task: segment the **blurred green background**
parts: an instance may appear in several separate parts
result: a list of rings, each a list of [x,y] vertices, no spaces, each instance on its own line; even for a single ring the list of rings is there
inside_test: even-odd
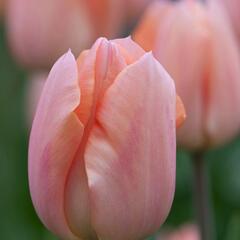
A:
[[[11,57],[7,46],[3,25],[0,28],[0,79],[1,83],[0,92],[0,192],[0,240],[52,240],[57,239],[49,233],[40,222],[34,211],[31,201],[28,188],[27,169],[27,156],[29,127],[27,123],[26,93],[28,85],[27,79],[28,73],[18,66]],[[240,240],[240,137],[228,145],[223,148],[206,153],[206,159],[210,176],[210,188],[212,193],[217,233],[217,239],[232,240]],[[194,221],[194,214],[192,202],[192,168],[189,154],[182,150],[178,150],[177,165],[177,179],[175,200],[169,217],[163,227],[174,227],[186,223]]]

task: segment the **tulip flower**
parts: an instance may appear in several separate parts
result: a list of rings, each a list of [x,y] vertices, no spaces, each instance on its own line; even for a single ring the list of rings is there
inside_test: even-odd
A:
[[[230,18],[234,29],[237,35],[238,39],[239,42],[240,40],[240,23],[239,19],[240,13],[240,4],[239,0],[213,0],[211,1],[215,1],[219,4],[220,3],[222,3],[226,10],[229,15]]]
[[[113,240],[141,239],[156,231],[163,222],[168,214],[173,199],[175,183],[175,117],[180,125],[184,111],[178,97],[176,114],[176,94],[173,80],[150,53],[146,53],[129,38],[110,41],[100,37],[90,50],[83,51],[76,61],[71,52],[67,53],[58,60],[53,67],[43,88],[31,132],[29,150],[29,177],[31,196],[38,215],[46,226],[62,239],[104,239]]]
[[[159,235],[161,236],[157,237],[157,240],[199,240],[201,239],[200,236],[198,228],[194,225],[187,224],[180,227],[180,228],[174,231],[168,233],[164,235]]]
[[[188,116],[184,125],[178,132],[178,140],[180,145],[192,150],[197,151],[211,147],[218,146],[227,142],[236,136],[240,129],[240,108],[237,106],[240,101],[240,58],[236,42],[228,20],[225,15],[222,8],[211,1],[206,3],[200,1],[184,0],[175,3],[164,1],[157,2],[150,6],[139,25],[134,32],[134,40],[140,44],[147,51],[152,50],[155,57],[160,61],[170,74],[175,81],[177,92],[183,101]]]
[[[142,14],[144,10],[148,5],[149,4],[154,1],[152,0],[126,0],[126,4],[128,12],[129,12],[130,20],[133,19],[133,20],[138,18]]]
[[[98,36],[102,36],[113,37],[120,34],[123,30],[125,18],[125,14],[123,10],[124,5],[123,1],[115,0],[84,1],[78,0],[15,0],[8,0],[6,3],[6,23],[10,45],[13,54],[21,64],[28,67],[41,68],[45,68],[51,66],[57,58],[70,48],[72,49],[74,53],[78,53],[83,49],[88,48]]]

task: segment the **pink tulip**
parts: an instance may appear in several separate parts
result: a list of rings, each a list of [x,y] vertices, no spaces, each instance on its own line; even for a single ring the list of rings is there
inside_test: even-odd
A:
[[[130,20],[133,19],[137,20],[136,19],[144,12],[144,10],[148,5],[149,4],[155,0],[126,0],[126,3],[127,9],[129,13]]]
[[[159,240],[200,240],[200,234],[198,229],[195,225],[191,225],[188,224],[184,225],[178,229],[172,232],[170,232],[162,236],[160,236],[156,239]]]
[[[30,67],[48,67],[52,65],[58,57],[71,48],[74,53],[78,53],[83,49],[90,46],[97,37],[101,35],[112,37],[121,33],[123,29],[125,20],[124,3],[119,0],[91,0],[89,1],[75,0],[7,0],[7,18],[6,22],[9,39],[13,54],[21,64]]]
[[[184,0],[179,2],[173,3],[165,1],[160,1],[155,3],[149,8],[140,24],[135,31],[134,38],[146,51],[153,50],[154,55],[163,65],[168,71],[175,81],[177,91],[182,99],[185,106],[188,117],[184,125],[180,130],[178,136],[179,144],[193,150],[221,145],[232,139],[240,131],[240,109],[238,105],[240,102],[240,58],[236,42],[228,22],[221,8],[216,5],[212,2],[205,3],[198,1],[188,0]]]
[[[222,3],[225,7],[230,18],[233,26],[238,38],[238,41],[240,41],[240,1],[238,0],[214,0],[212,1],[216,1],[217,4]]]
[[[181,119],[184,111],[178,102],[178,114],[175,113],[176,95],[173,81],[151,53],[146,53],[129,38],[110,41],[100,37],[91,49],[83,52],[76,61],[71,52],[67,53],[56,62],[49,75],[40,98],[31,133],[29,149],[29,177],[31,196],[37,212],[45,225],[57,235],[63,239],[102,239],[127,240],[141,239],[156,231],[165,219],[171,206],[174,193],[175,181],[175,120],[176,116]]]

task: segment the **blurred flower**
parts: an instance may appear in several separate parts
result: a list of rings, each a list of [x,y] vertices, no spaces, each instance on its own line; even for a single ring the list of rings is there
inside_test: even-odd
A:
[[[178,136],[179,144],[194,150],[215,146],[222,144],[232,139],[238,132],[240,128],[240,109],[238,105],[240,102],[240,58],[236,42],[228,22],[221,8],[213,2],[204,3],[199,1],[184,0],[179,2],[173,3],[165,1],[160,1],[153,4],[147,11],[140,24],[135,31],[134,38],[146,51],[153,50],[154,55],[163,65],[169,72],[175,81],[177,90],[186,108],[187,116],[186,122],[180,130]]]
[[[240,1],[238,0],[213,0],[211,1],[216,1],[219,5],[220,1],[225,7],[229,15],[233,25],[235,31],[238,37],[238,41],[240,41]]]
[[[46,79],[47,79],[47,72],[43,72],[37,72],[31,75],[29,78],[26,95],[26,108],[27,122],[30,126],[32,124],[33,118],[35,114],[38,102],[40,98],[41,93]]]
[[[138,19],[138,18],[144,11],[144,10],[148,5],[149,4],[155,0],[126,0],[126,5],[125,5],[129,13],[130,20],[134,20]]]
[[[167,73],[150,53],[146,53],[129,38],[111,41],[102,38],[97,40],[91,49],[83,52],[76,61],[70,51],[62,57],[53,66],[43,90],[32,127],[29,149],[29,177],[31,194],[34,205],[38,214],[47,227],[63,239],[97,239],[96,235],[101,239],[117,240],[128,239],[140,239],[156,231],[163,222],[168,214],[172,203],[175,185],[175,116],[181,117],[180,113],[175,114],[176,98],[174,83]],[[176,109],[184,114],[180,103]]]
[[[90,1],[70,0],[8,0],[6,9],[7,15],[7,20],[6,20],[8,35],[13,54],[21,64],[30,67],[48,67],[52,65],[58,57],[70,48],[77,54],[83,49],[90,46],[99,35],[103,36],[112,37],[120,34],[124,26],[125,16],[123,1],[115,0],[94,0]]]
[[[158,240],[200,240],[200,234],[198,229],[197,226],[188,224],[184,225],[180,228],[172,232],[170,232],[164,235],[160,235],[157,239]]]

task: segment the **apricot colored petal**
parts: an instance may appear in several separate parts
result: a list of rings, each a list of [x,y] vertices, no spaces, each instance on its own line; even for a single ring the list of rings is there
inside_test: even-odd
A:
[[[69,239],[73,240],[80,239],[71,232],[65,215],[64,204],[65,183],[69,169],[82,137],[83,131],[83,127],[81,123],[74,112],[74,109],[80,104],[80,90],[78,84],[78,80],[77,65],[73,55],[69,52],[58,60],[51,70],[43,90],[34,120],[30,138],[29,151],[29,179],[31,195],[34,205],[38,214],[46,226],[63,239]]]
[[[144,55],[145,51],[137,44],[130,38],[132,37],[126,37],[128,38],[116,39],[112,41],[112,42],[118,45],[119,48],[127,63],[128,64],[130,64],[138,60],[138,59]]]
[[[208,109],[206,119],[206,131],[208,134],[210,145],[222,144],[230,140],[239,133],[240,127],[240,108],[235,106],[240,102],[240,96],[239,92],[240,86],[240,60],[237,43],[226,20],[223,15],[220,8],[218,10],[217,5],[211,5],[212,7],[211,23],[213,27],[213,33],[211,57],[211,80],[209,83],[209,94]]]
[[[166,72],[151,54],[146,54],[140,60],[124,69],[107,91],[99,108],[96,115],[96,122],[89,137],[85,153],[85,160],[90,192],[92,225],[100,239],[118,240],[127,239],[142,239],[157,230],[168,214],[172,202],[175,185],[175,119],[176,99],[174,83]]]
[[[94,113],[97,103],[107,88],[111,85],[115,78],[124,67],[126,67],[126,63],[120,52],[116,46],[104,38],[99,38],[95,43],[93,47],[88,51],[81,54],[78,59],[79,78],[79,82],[82,93],[82,99],[80,104],[76,111],[79,118],[84,125],[87,125],[89,120],[94,116]]]
[[[78,60],[80,85],[82,93],[81,98],[81,102],[76,111],[79,118],[84,124],[85,127],[81,145],[77,153],[68,178],[66,197],[66,211],[70,223],[75,233],[85,239],[96,239],[95,233],[90,226],[89,206],[88,201],[88,192],[87,181],[80,181],[80,179],[85,179],[86,175],[84,163],[84,150],[95,119],[95,112],[102,97],[107,88],[112,84],[118,74],[126,65],[124,59],[120,54],[117,48],[111,43],[102,37],[95,44],[92,49],[86,52],[82,53]]]

